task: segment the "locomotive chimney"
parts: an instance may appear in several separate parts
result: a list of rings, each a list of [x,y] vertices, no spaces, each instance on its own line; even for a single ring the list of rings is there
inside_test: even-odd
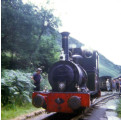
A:
[[[69,56],[68,43],[68,38],[70,33],[68,32],[63,32],[61,33],[62,37],[62,47],[64,51],[65,56],[65,60],[68,61],[69,60]]]

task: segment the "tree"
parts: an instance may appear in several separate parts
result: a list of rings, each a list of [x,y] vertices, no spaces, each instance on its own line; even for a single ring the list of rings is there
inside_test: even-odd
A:
[[[1,20],[2,24],[2,33],[1,31],[2,38],[1,36],[2,44],[2,67],[6,68],[15,69],[19,69],[19,68],[23,69],[35,67],[45,65],[47,71],[47,69],[52,62],[56,61],[58,57],[56,56],[55,58],[55,55],[59,55],[58,54],[59,47],[57,46],[57,42],[56,40],[58,35],[57,32],[58,27],[61,25],[59,18],[55,17],[51,8],[51,10],[47,10],[47,9],[43,7],[39,8],[31,4],[24,4],[23,5],[22,0],[5,0],[7,1],[2,0],[1,4],[2,4],[1,10],[2,14]],[[6,65],[5,58],[9,56],[9,66],[6,67]],[[54,50],[58,50],[56,51],[54,53]],[[46,64],[48,65],[47,67]]]

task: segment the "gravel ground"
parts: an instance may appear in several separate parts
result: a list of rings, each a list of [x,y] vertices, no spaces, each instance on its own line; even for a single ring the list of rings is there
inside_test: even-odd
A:
[[[40,109],[38,110],[24,115],[22,115],[13,119],[10,120],[26,120],[39,115],[40,117],[40,114],[43,115],[41,114],[45,112],[45,109]]]
[[[118,118],[116,111],[116,107],[119,100],[120,99],[117,99],[113,98],[115,99],[111,100],[101,107],[106,108],[106,115],[109,121],[110,120],[121,120],[120,118]]]
[[[41,120],[46,117],[53,115],[53,113],[48,114],[46,113],[44,114],[40,115],[42,116],[39,115],[32,118],[26,120]]]
[[[106,109],[104,108],[96,107],[93,109],[94,110],[90,112],[90,115],[87,114],[87,117],[86,115],[84,119],[87,120],[85,119],[90,120],[107,120],[106,111]]]
[[[86,116],[85,119],[92,120],[121,120],[117,115],[116,111],[116,107],[119,100],[120,99],[115,99],[115,98],[111,100],[101,106],[96,107],[96,110],[95,108],[92,112],[91,110],[91,115],[90,116]],[[102,92],[102,95],[105,95],[105,92]]]

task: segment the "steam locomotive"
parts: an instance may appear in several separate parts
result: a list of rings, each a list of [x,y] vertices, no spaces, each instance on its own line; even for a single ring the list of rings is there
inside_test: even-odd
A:
[[[72,113],[83,108],[90,107],[92,102],[94,98],[96,98],[100,96],[99,81],[98,57],[98,52],[96,51],[90,52],[92,51],[83,50],[80,48],[73,48],[69,49],[68,44],[68,42],[69,32],[63,32],[61,33],[62,37],[62,43],[63,53],[61,54],[60,61],[57,62],[53,64],[53,66],[49,69],[48,78],[50,84],[52,88],[53,89],[48,92],[43,92],[37,91],[33,92],[32,97],[32,103],[35,107],[39,108],[42,107],[46,109],[46,111],[51,112],[55,112]]]

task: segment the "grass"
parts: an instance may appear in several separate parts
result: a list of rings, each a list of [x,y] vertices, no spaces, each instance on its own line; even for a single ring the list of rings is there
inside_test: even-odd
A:
[[[119,117],[121,118],[121,99],[120,99],[118,104],[117,107],[116,111],[117,111]]]
[[[15,118],[19,116],[24,115],[28,113],[30,113],[37,110],[40,110],[40,107],[39,109],[35,108],[31,103],[29,104],[28,104],[24,106],[20,106],[8,105],[4,107],[2,105],[1,110],[1,120],[7,120]]]

